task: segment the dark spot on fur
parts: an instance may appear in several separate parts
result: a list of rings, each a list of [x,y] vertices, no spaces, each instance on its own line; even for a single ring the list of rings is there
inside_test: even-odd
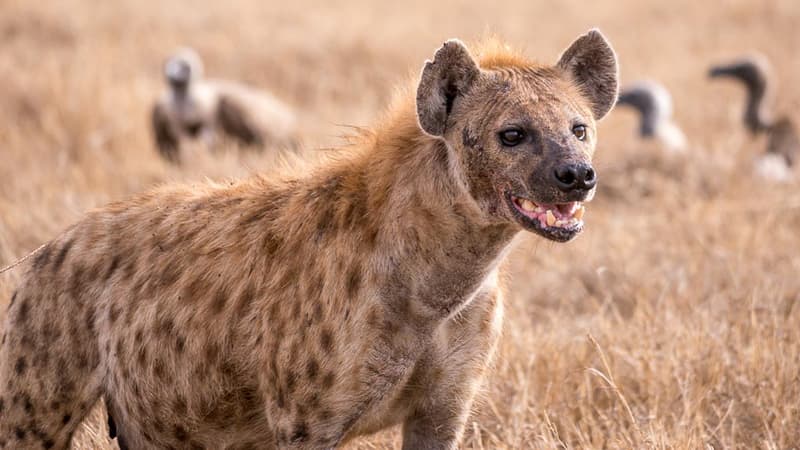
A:
[[[18,294],[18,291],[15,290],[12,295],[8,308],[10,309],[14,304]]]
[[[322,303],[318,301],[315,305],[314,309],[313,320],[319,322],[322,320],[323,316],[323,312]]]
[[[295,403],[294,407],[296,416],[300,420],[304,420],[306,415],[306,408],[303,404],[299,403]]]
[[[311,358],[308,362],[306,366],[306,374],[309,380],[314,380],[317,376],[319,368],[319,366],[317,362],[314,358]]]
[[[309,439],[309,435],[308,428],[305,422],[299,422],[295,424],[291,437],[291,442],[303,442]]]
[[[115,304],[109,308],[108,318],[109,317],[110,325],[114,325],[119,316],[120,312],[120,311],[119,307]]]
[[[157,434],[162,434],[165,430],[164,425],[161,420],[156,420],[152,422],[152,426],[153,428]],[[144,412],[143,408],[140,411]]]
[[[75,390],[75,381],[68,379],[62,379],[61,387],[60,392],[62,399],[66,399],[71,396],[72,396]],[[61,372],[62,374],[66,374],[66,369],[65,372]]]
[[[320,210],[318,212],[320,215],[317,224],[317,230],[315,238],[316,242],[320,242],[324,240],[328,234],[335,233],[336,225],[334,221],[334,216],[333,205],[324,203],[319,206]]]
[[[351,299],[355,297],[358,293],[360,287],[361,281],[361,271],[360,267],[356,266],[351,271],[348,278],[347,285],[347,291],[348,295]]]
[[[255,287],[249,282],[240,295],[236,305],[236,316],[243,317],[248,310],[252,303],[254,299],[255,295]]]
[[[103,276],[103,280],[105,281],[109,280],[118,267],[119,265],[120,259],[118,255],[115,255],[113,258],[111,263],[105,272]]]
[[[289,393],[293,392],[296,385],[296,376],[294,372],[290,370],[288,370],[286,376],[286,386]]]
[[[15,435],[18,440],[22,440],[25,439],[26,435],[26,431],[20,427],[16,427],[15,430]]]
[[[24,358],[25,357],[19,357],[16,362],[15,367],[15,373],[19,376],[23,375],[25,373],[27,366],[26,362]]]
[[[143,336],[143,330],[144,329],[140,328],[136,331],[135,336],[135,341],[137,344],[142,342]]]
[[[328,421],[333,418],[333,413],[328,409],[323,409],[318,412],[317,416],[318,420],[324,422]]]
[[[21,322],[25,322],[27,320],[29,311],[29,306],[28,301],[27,299],[23,299],[20,303],[19,309],[17,312],[17,321]]]
[[[137,361],[140,366],[145,366],[147,362],[147,349],[145,346],[141,346],[138,351],[137,354]],[[120,355],[119,348],[118,346],[118,355]]]
[[[94,334],[95,327],[94,316],[94,312],[93,308],[90,307],[86,309],[85,318],[85,322],[87,331],[91,334]]]
[[[184,337],[180,335],[176,337],[175,342],[175,347],[177,352],[182,354],[184,352],[185,348],[185,339]]]
[[[66,424],[70,422],[71,420],[71,415],[69,414],[64,414],[62,418],[62,424]]]
[[[173,334],[175,328],[174,321],[170,318],[165,318],[160,321],[156,330],[158,333],[164,336],[169,336]]]
[[[286,400],[286,395],[282,388],[278,388],[276,398],[276,402],[279,409],[283,409],[285,408]]]
[[[32,415],[34,411],[33,405],[32,405],[30,397],[31,396],[25,395],[23,399],[23,405],[24,409],[27,414]]]
[[[329,353],[332,351],[333,343],[333,338],[331,332],[327,329],[323,329],[320,335],[320,344],[321,348],[325,353]]]
[[[385,318],[382,323],[382,327],[385,336],[392,336],[400,332],[401,325],[395,316],[392,318]]]
[[[165,266],[161,275],[160,284],[163,287],[168,287],[174,284],[179,278],[181,274],[179,264],[169,264]]]
[[[129,254],[129,258],[127,259],[123,268],[123,276],[125,281],[130,280],[136,272],[136,266],[137,262],[135,254]]]
[[[82,371],[83,371],[88,367],[89,363],[87,355],[85,353],[81,353],[77,356],[78,368]]]
[[[208,365],[214,364],[218,361],[220,354],[220,349],[219,345],[213,342],[209,342],[206,346],[206,361]]]
[[[322,382],[322,387],[327,390],[333,387],[335,380],[335,375],[332,371],[330,372],[329,372],[323,377]]]
[[[116,354],[121,357],[124,353],[124,339],[125,338],[121,337],[116,341],[116,347],[115,345]]]
[[[377,328],[379,324],[379,316],[378,311],[374,308],[369,311],[369,312],[367,316],[366,321],[370,328]]]
[[[173,412],[179,415],[185,415],[188,409],[186,400],[183,396],[178,395],[173,403]]]
[[[70,238],[70,240],[66,242],[55,258],[52,271],[58,271],[63,263],[69,251],[74,244],[74,240]]]
[[[237,371],[235,365],[231,362],[225,359],[220,366],[220,371],[225,377],[232,378],[236,375]]]
[[[215,314],[220,314],[223,310],[225,306],[227,299],[227,293],[224,287],[217,290],[212,303],[212,312]]]
[[[81,293],[84,286],[84,276],[85,270],[83,266],[76,264],[71,276],[69,284],[69,294],[73,299],[78,300],[81,298]]]
[[[294,300],[292,314],[294,318],[299,318],[301,313],[301,302],[297,299]]]
[[[180,425],[176,425],[173,433],[176,439],[181,442],[184,442],[188,440],[188,434],[186,430],[181,426]]]
[[[155,362],[153,367],[154,375],[159,379],[163,381],[167,378],[166,366],[163,359],[160,357],[158,357]]]
[[[202,298],[208,293],[209,289],[208,283],[201,278],[196,278],[190,282],[184,290],[182,296],[183,300],[191,302]]]
[[[266,255],[275,255],[281,247],[283,240],[279,237],[269,232],[265,232],[263,236],[261,245]]]

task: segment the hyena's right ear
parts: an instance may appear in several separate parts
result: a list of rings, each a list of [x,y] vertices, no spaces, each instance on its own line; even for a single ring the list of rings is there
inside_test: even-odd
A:
[[[463,43],[458,40],[452,39],[447,41],[435,53],[433,61],[427,61],[422,71],[416,97],[416,105],[419,124],[423,131],[434,136],[441,136],[445,133],[448,117],[452,110],[453,106],[468,89],[481,72],[478,66]]]
[[[607,114],[614,105],[617,99],[619,74],[616,54],[608,42],[599,30],[593,29],[586,34],[575,40],[559,59],[557,66],[566,72],[571,79],[578,84],[590,103],[595,120],[599,120]]]

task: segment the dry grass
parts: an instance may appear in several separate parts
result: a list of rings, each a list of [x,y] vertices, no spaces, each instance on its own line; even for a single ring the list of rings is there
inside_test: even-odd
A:
[[[499,359],[464,438],[466,448],[698,448],[787,449],[800,447],[800,287],[799,196],[796,185],[769,186],[750,176],[749,160],[765,143],[749,139],[738,124],[742,93],[729,84],[711,85],[704,77],[708,63],[758,49],[772,57],[783,90],[777,104],[786,111],[800,108],[796,45],[800,40],[800,5],[794,0],[758,2],[732,0],[713,5],[693,0],[650,4],[638,1],[558,3],[515,0],[501,6],[473,3],[429,5],[423,1],[375,3],[365,0],[318,2],[199,1],[190,3],[122,0],[114,2],[5,0],[0,9],[0,264],[9,263],[45,242],[87,210],[164,181],[238,176],[271,167],[269,156],[203,155],[181,170],[165,166],[153,150],[147,126],[148,106],[160,88],[159,70],[162,59],[178,45],[194,45],[206,59],[208,72],[269,88],[299,110],[311,145],[335,146],[344,124],[367,125],[389,98],[392,86],[414,72],[444,38],[455,36],[472,41],[492,31],[543,60],[553,60],[574,36],[592,26],[600,26],[613,42],[621,59],[623,80],[657,77],[674,91],[678,121],[683,124],[694,147],[684,159],[670,159],[633,139],[633,115],[617,110],[603,123],[597,159],[602,187],[587,214],[588,230],[575,242],[562,246],[525,236],[508,264],[509,313]],[[100,408],[77,437],[77,448],[108,448]],[[396,430],[353,443],[352,448],[387,448],[399,443]],[[5,303],[19,275],[15,271],[0,277],[0,299]]]

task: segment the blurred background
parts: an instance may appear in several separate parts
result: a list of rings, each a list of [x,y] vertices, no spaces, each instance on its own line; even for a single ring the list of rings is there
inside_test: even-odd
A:
[[[797,116],[800,109],[800,4],[795,0],[755,1],[562,1],[457,2],[344,0],[335,2],[227,0],[223,2],[130,0],[101,2],[69,0],[0,1],[0,265],[7,265],[50,239],[89,210],[164,182],[221,179],[272,170],[276,152],[197,151],[179,167],[163,161],[155,150],[150,127],[150,109],[163,88],[162,64],[178,47],[191,46],[203,57],[207,76],[239,80],[271,93],[294,109],[308,153],[338,146],[354,126],[369,126],[388,104],[394,88],[407,82],[445,39],[455,37],[473,43],[493,34],[542,62],[552,63],[577,35],[599,26],[619,54],[623,86],[640,78],[657,79],[673,93],[676,120],[688,137],[688,152],[676,157],[637,137],[638,118],[631,109],[614,109],[600,125],[596,164],[600,179],[597,199],[587,207],[585,233],[565,246],[525,235],[507,263],[507,321],[498,359],[467,428],[464,448],[566,448],[787,449],[800,447],[800,236],[800,195],[795,182],[777,184],[752,175],[752,160],[766,148],[764,138],[752,138],[741,125],[745,91],[736,83],[708,81],[708,66],[757,51],[771,59],[777,85],[774,108]],[[74,448],[117,448],[107,438],[103,410],[98,407],[76,437]],[[350,444],[352,449],[399,448],[399,434],[394,429]],[[20,273],[13,271],[0,275],[0,304],[7,302]]]

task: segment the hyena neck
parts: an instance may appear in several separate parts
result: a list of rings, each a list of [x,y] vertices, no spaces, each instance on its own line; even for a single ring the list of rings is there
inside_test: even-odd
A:
[[[430,318],[441,319],[460,309],[487,283],[519,229],[512,225],[489,219],[469,193],[466,182],[461,178],[455,155],[442,140],[424,134],[419,128],[413,110],[388,123],[376,133],[361,165],[369,198],[374,199],[375,220],[364,224],[377,227],[381,238],[374,254],[374,263],[381,268],[389,286],[387,301],[405,301],[403,297],[414,299]]]

